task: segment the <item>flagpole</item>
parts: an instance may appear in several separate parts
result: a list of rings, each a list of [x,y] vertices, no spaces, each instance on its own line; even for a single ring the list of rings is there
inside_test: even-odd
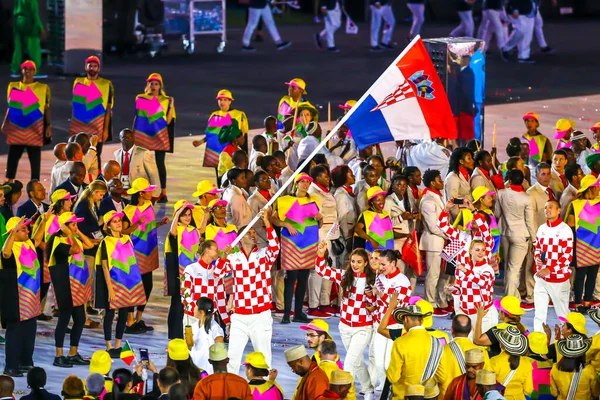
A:
[[[309,165],[312,159],[330,140],[346,122],[365,100],[367,99],[372,88],[379,84],[385,74],[382,74],[369,88],[349,111],[342,118],[326,136],[306,159],[302,164],[298,166],[294,172],[287,181],[283,183],[279,190],[275,193],[263,208],[265,210],[272,206],[279,196],[283,194],[287,188],[294,180],[297,175],[308,165]],[[261,217],[259,213],[246,225],[244,229],[230,245],[233,249]],[[420,35],[417,35],[393,62],[391,65],[397,64],[400,60],[419,39],[420,41]],[[296,122],[294,119],[294,131]]]

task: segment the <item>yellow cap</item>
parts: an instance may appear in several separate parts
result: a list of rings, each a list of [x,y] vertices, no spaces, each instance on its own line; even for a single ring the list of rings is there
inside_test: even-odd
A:
[[[408,385],[405,392],[405,396],[424,396],[425,394],[425,390],[424,386],[420,385]]]
[[[84,221],[84,218],[78,218],[74,213],[70,212],[65,212],[60,215],[58,219],[59,225],[63,225],[68,223],[75,222],[79,223]]]
[[[539,118],[538,114],[532,111],[525,114],[522,118],[524,120],[529,119],[533,119],[539,123]]]
[[[72,199],[76,198],[78,196],[74,195],[71,195],[67,190],[63,189],[58,189],[52,193],[51,198],[52,204],[54,204],[61,200]]]
[[[563,118],[557,121],[555,126],[555,130],[558,132],[563,132],[575,127],[576,125],[576,121]]]
[[[480,199],[486,195],[492,195],[492,196],[496,194],[496,192],[488,189],[487,187],[483,186],[478,186],[472,191],[473,203],[475,203],[480,200]]]
[[[486,370],[478,370],[476,376],[476,384],[478,384],[488,386],[492,386],[496,385],[497,381],[496,380],[496,375],[494,372]]]
[[[212,208],[220,205],[225,206],[227,206],[228,202],[224,200],[220,199],[214,199],[210,201],[207,207],[212,209]]]
[[[600,186],[600,183],[596,177],[590,174],[581,179],[580,184],[580,189],[578,189],[578,193],[582,193],[589,189],[591,187],[595,187]]]
[[[495,300],[494,305],[498,310],[514,316],[522,315],[526,313],[520,306],[520,300],[514,296],[509,296],[504,297],[500,299]]]
[[[576,312],[571,312],[565,317],[560,316],[559,319],[560,321],[565,322],[571,324],[578,333],[583,335],[587,335],[588,331],[585,327],[586,323],[586,319],[584,315],[580,313]]]
[[[332,371],[330,378],[329,383],[333,385],[351,385],[354,381],[352,374],[346,371],[340,370],[334,370],[336,371]]]
[[[104,350],[98,350],[93,353],[90,361],[90,365],[89,370],[90,374],[93,373],[98,373],[103,375],[107,375],[110,371],[112,364],[112,360],[108,352]]]
[[[349,100],[344,103],[345,104],[341,104],[340,103],[339,108],[347,110],[351,109],[357,102],[356,100]]]
[[[105,226],[108,226],[108,223],[113,219],[118,217],[122,218],[124,217],[124,213],[115,211],[116,210],[112,210],[103,215],[103,219]]]
[[[231,91],[230,91],[226,89],[223,89],[219,91],[216,97],[217,100],[220,99],[224,98],[233,101],[234,99],[232,95]]]
[[[208,180],[202,180],[204,181],[200,181],[197,185],[196,191],[191,195],[194,197],[199,197],[207,193],[213,194],[217,194],[223,192],[223,190],[218,189],[217,185]]]
[[[433,325],[433,318],[431,314],[433,314],[434,309],[433,305],[429,302],[423,299],[420,300],[415,303],[422,310],[420,311],[424,314],[432,313],[428,316],[423,318],[423,321],[422,326],[426,328],[431,328]]]
[[[303,90],[303,94],[307,94],[306,89],[306,84],[304,80],[300,78],[295,78],[285,83],[286,85],[296,87]]]
[[[156,185],[150,185],[150,183],[147,179],[143,178],[138,178],[133,181],[133,182],[130,189],[128,190],[127,191],[127,195],[131,195],[140,192],[150,192],[154,191],[157,187]]]
[[[311,182],[313,182],[313,178],[308,175],[309,174],[303,173],[299,173],[294,179],[294,183],[296,183],[300,181],[301,180],[307,180]]]
[[[19,222],[22,219],[19,217],[11,217],[6,223],[5,227],[7,231],[3,234],[5,235],[9,234],[16,226]],[[26,219],[25,218],[24,223],[25,226],[30,224],[34,222],[30,219]]]
[[[595,124],[590,129],[591,131],[595,131],[600,130],[600,122],[598,122]]]
[[[33,69],[36,70],[37,70],[37,68],[35,62],[31,60],[26,60],[20,65],[20,69],[23,69],[28,67]]]
[[[162,76],[158,73],[153,73],[151,74],[150,74],[146,81],[147,82],[156,81],[160,83],[162,88],[163,84],[163,81]]]
[[[168,344],[168,355],[172,360],[177,361],[187,360],[189,357],[189,352],[188,347],[184,339],[176,338],[178,339],[172,339]]]
[[[270,369],[270,368],[266,362],[265,355],[261,352],[252,352],[247,355],[243,364],[244,365],[249,365],[255,368],[260,369]]]
[[[306,325],[302,325],[301,324],[300,329],[305,330],[312,330],[325,333],[327,338],[331,340],[331,337],[329,333],[329,326],[327,322],[321,319],[314,319]]]
[[[367,191],[367,197],[368,201],[372,200],[375,197],[380,195],[384,195],[384,197],[387,193],[384,191],[378,186],[376,186],[369,188]]]
[[[540,354],[544,355],[548,353],[547,337],[544,333],[540,332],[532,332],[527,336],[529,344],[529,347],[532,352],[536,354]]]
[[[436,398],[439,396],[440,392],[439,385],[438,387],[438,382],[433,378],[431,378],[424,383],[424,398],[427,399],[431,399]]]
[[[185,207],[191,209],[192,209],[195,207],[186,200],[178,200],[174,205],[174,212],[177,212],[180,208]]]

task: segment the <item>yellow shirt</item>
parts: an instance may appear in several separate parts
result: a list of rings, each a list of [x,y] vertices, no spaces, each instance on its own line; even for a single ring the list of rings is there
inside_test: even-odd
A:
[[[386,376],[392,385],[393,399],[404,399],[405,390],[407,386],[421,384],[421,379],[429,357],[429,351],[425,350],[431,344],[430,334],[424,327],[420,326],[411,329],[403,336],[396,339],[393,344],[389,366],[386,372]]]
[[[504,396],[506,400],[525,400],[525,396],[530,394],[534,391],[532,375],[533,369],[531,362],[528,361],[527,357],[520,357],[520,362],[515,374],[507,385]],[[492,371],[496,373],[496,378],[498,382],[502,384],[505,380],[510,372],[509,354],[503,351],[500,354],[490,359],[490,367]]]
[[[331,380],[331,376],[333,371],[340,371],[339,367],[335,361],[323,360],[319,362],[319,367],[326,373],[327,377]],[[355,386],[353,382],[345,399],[348,400],[356,400]]]
[[[600,387],[594,367],[591,365],[587,365],[583,370],[577,388],[575,398],[582,400],[596,398],[600,395]],[[569,391],[569,387],[574,375],[574,372],[569,372],[559,371],[556,364],[552,368],[550,376],[551,394],[557,398],[557,400],[565,400]]]
[[[192,217],[197,229],[200,228],[201,225],[204,218],[204,207],[200,205],[194,205],[194,207],[192,211]]]
[[[435,377],[439,384],[440,392],[440,398],[444,398],[445,393],[448,387],[454,378],[462,375],[461,369],[455,356],[448,343],[444,347],[440,364],[436,373]],[[453,339],[453,340],[459,347],[464,355],[468,350],[475,349],[481,349],[484,353],[484,358],[485,362],[484,369],[489,369],[489,359],[487,351],[482,347],[473,344],[470,338],[458,337]]]
[[[586,355],[586,362],[591,364],[595,368],[596,372],[600,372],[600,334],[595,334],[592,338],[591,346]]]

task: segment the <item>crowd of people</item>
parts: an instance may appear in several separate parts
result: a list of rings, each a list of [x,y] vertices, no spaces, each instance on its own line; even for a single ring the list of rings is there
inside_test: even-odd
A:
[[[5,377],[0,377],[3,398],[17,377],[43,382],[42,373],[33,366],[37,321],[51,321],[56,316],[54,368],[91,365],[85,386],[78,377],[68,377],[63,386],[63,398],[96,397],[93,373],[101,374],[104,393],[146,395],[147,370],[154,373],[153,395],[194,398],[284,398],[273,367],[272,338],[274,316],[282,324],[296,323],[306,334],[306,344],[289,348],[283,354],[292,371],[300,376],[294,399],[374,398],[377,392],[383,398],[520,399],[545,389],[557,398],[594,398],[600,394],[598,336],[588,337],[587,316],[600,325],[597,301],[599,199],[600,123],[592,127],[594,143],[568,119],[559,119],[551,139],[540,132],[540,117],[533,111],[523,115],[524,135],[510,139],[505,158],[474,140],[423,143],[397,142],[397,156],[384,159],[377,145],[358,150],[349,128],[342,126],[326,146],[316,151],[323,134],[318,111],[308,100],[305,80],[291,79],[274,115],[264,119],[264,132],[249,139],[246,113],[232,108],[233,94],[224,88],[215,96],[219,109],[210,115],[205,137],[193,145],[207,145],[202,166],[215,169],[215,179],[200,181],[189,198],[174,201],[172,217],[156,218],[155,203],[167,202],[165,153],[174,150],[175,109],[159,74],[150,74],[144,93],[137,96],[133,128],[120,131],[121,148],[101,165],[102,144],[110,139],[113,84],[98,75],[101,62],[94,56],[86,60],[86,77],[74,81],[71,136],[68,142],[55,145],[49,197],[40,179],[40,149],[51,136],[49,87],[34,80],[36,65],[29,60],[22,65],[23,80],[9,84],[9,109],[1,127],[9,145],[7,184],[0,187],[1,220],[0,316],[5,332]],[[155,330],[144,321],[145,306],[152,307],[153,275],[164,259],[164,295],[171,298],[167,322],[170,355],[165,369],[158,371],[152,362],[110,372],[110,358],[126,358],[130,351],[123,337]],[[82,330],[98,328],[100,314],[106,348],[91,356],[79,353]],[[23,186],[15,178],[22,151],[29,152],[32,179],[25,187],[29,199],[16,208]],[[452,314],[452,336],[433,328],[433,320]],[[548,308],[553,308],[563,325],[552,330],[547,323]],[[159,254],[159,226],[168,225],[163,254]],[[535,316],[531,332],[519,319],[530,310]],[[339,317],[339,338],[330,335],[328,321]],[[502,297],[493,295],[498,278],[503,278]],[[351,99],[339,107],[347,114],[357,102]],[[424,296],[417,296],[420,276],[424,278]],[[340,340],[346,351],[343,361],[337,353]],[[64,338],[70,329],[69,350],[64,353]],[[249,340],[254,351],[243,358]],[[247,380],[237,376],[243,364]],[[237,237],[257,217],[246,235]]]

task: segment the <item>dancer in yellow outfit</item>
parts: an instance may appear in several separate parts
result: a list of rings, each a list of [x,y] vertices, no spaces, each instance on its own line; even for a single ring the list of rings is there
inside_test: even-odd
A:
[[[524,400],[534,391],[532,373],[533,369],[531,363],[526,356],[528,349],[528,340],[515,326],[510,326],[499,333],[498,339],[503,350],[500,354],[490,359],[490,367],[492,371],[496,373],[497,379],[506,389],[504,396],[507,400]]]

